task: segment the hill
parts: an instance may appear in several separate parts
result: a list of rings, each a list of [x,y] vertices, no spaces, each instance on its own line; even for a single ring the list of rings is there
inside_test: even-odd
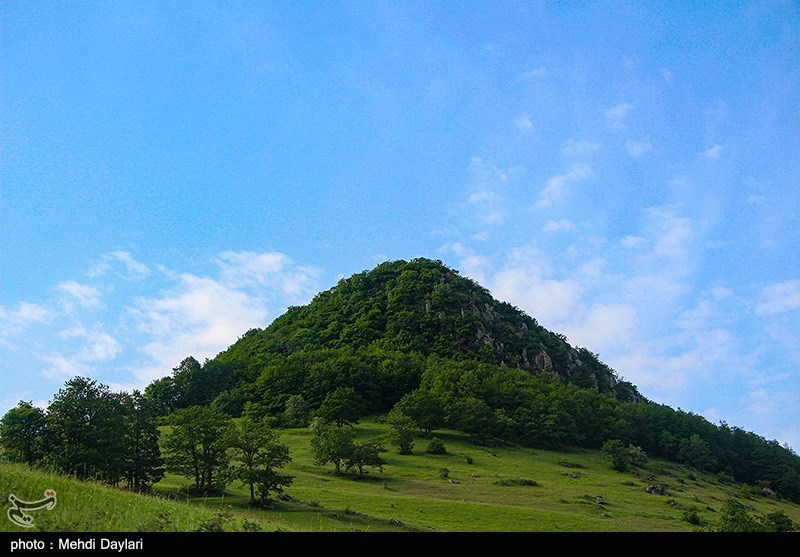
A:
[[[231,415],[270,416],[280,424],[291,425],[284,418],[291,398],[313,413],[337,389],[350,388],[359,402],[361,414],[382,414],[394,409],[410,415],[426,430],[445,426],[468,433],[476,443],[487,445],[510,443],[543,448],[574,446],[596,449],[612,438],[642,448],[647,454],[689,465],[699,470],[721,472],[740,481],[766,486],[800,503],[800,459],[791,449],[727,423],[713,424],[701,416],[646,401],[634,385],[622,380],[591,351],[571,346],[563,336],[545,329],[518,308],[494,299],[486,289],[436,260],[391,261],[338,282],[334,287],[317,295],[308,305],[291,308],[266,328],[250,330],[229,348],[202,365],[189,356],[168,376],[151,384],[144,393],[165,415],[177,408],[209,404]]]
[[[619,380],[615,372],[586,349],[571,346],[562,335],[546,330],[533,318],[517,308],[493,298],[488,290],[438,261],[420,258],[409,261],[390,261],[341,281],[331,289],[320,293],[306,306],[292,307],[265,329],[250,331],[216,359],[222,362],[242,365],[267,353],[290,354],[297,351],[346,348],[358,351],[371,347],[449,359],[474,361],[537,373],[554,372],[574,384],[614,395],[621,400],[641,400],[640,396],[633,385]]]

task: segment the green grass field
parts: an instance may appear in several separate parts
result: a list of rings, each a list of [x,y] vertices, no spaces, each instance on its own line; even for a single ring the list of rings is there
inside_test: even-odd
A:
[[[678,465],[651,459],[646,468],[635,473],[613,471],[599,451],[581,449],[548,451],[517,447],[486,448],[471,444],[465,436],[454,432],[439,432],[447,447],[447,455],[431,455],[424,452],[429,440],[417,437],[413,455],[400,456],[393,447],[383,455],[388,462],[383,473],[376,470],[361,480],[352,475],[335,476],[330,468],[313,467],[310,448],[311,431],[293,428],[282,432],[282,440],[290,446],[293,461],[286,470],[296,478],[287,492],[292,501],[279,501],[273,510],[250,509],[245,488],[231,484],[223,497],[186,497],[186,479],[169,474],[156,487],[156,496],[141,496],[89,483],[81,483],[10,464],[0,464],[0,494],[5,502],[11,492],[22,498],[38,498],[47,487],[58,492],[57,509],[35,513],[37,530],[106,531],[167,530],[186,531],[218,525],[226,530],[345,531],[452,531],[683,532],[698,529],[684,519],[684,513],[694,511],[706,524],[714,524],[724,500],[734,497],[759,514],[781,510],[800,524],[800,505],[764,498],[753,487],[723,484],[713,475],[698,474]],[[386,425],[367,422],[357,425],[358,436],[364,437],[386,433]],[[668,495],[653,495],[644,490],[648,483],[669,484]],[[21,530],[4,517],[0,517],[0,532]],[[442,467],[450,470],[447,478],[439,477]],[[524,485],[516,479],[531,480],[537,485]]]

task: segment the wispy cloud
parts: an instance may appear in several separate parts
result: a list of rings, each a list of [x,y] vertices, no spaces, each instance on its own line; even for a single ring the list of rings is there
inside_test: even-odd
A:
[[[564,197],[568,184],[584,180],[592,175],[592,170],[590,166],[586,164],[574,164],[569,167],[565,173],[551,177],[547,181],[545,188],[541,191],[538,199],[534,208],[547,208]]]
[[[558,220],[550,220],[546,221],[542,229],[543,232],[548,233],[573,230],[575,227],[574,223],[567,219],[562,219]]]
[[[533,125],[530,116],[527,114],[523,114],[515,119],[514,123],[518,130],[523,131],[528,131],[532,129]]]
[[[652,145],[648,139],[637,140],[639,141],[630,140],[626,141],[626,148],[629,154],[634,157],[639,157],[646,153],[653,151],[654,149]]]
[[[479,192],[474,192],[469,195],[467,201],[470,204],[474,204],[493,200],[495,196],[494,192],[488,191],[477,191]]]
[[[103,276],[110,271],[116,266],[118,270],[118,275],[128,280],[142,280],[150,276],[152,271],[148,266],[138,261],[127,251],[119,250],[102,255],[99,261],[92,265],[86,275],[90,278],[95,278]]]
[[[630,111],[634,109],[633,105],[626,103],[621,103],[610,108],[604,111],[604,115],[610,122],[615,123],[619,123],[626,118]]]
[[[573,139],[569,139],[562,144],[562,154],[569,157],[586,155],[597,151],[600,147],[600,143],[585,141],[578,141]]]
[[[755,307],[756,315],[767,316],[775,315],[800,309],[800,280],[792,280],[770,285],[762,289],[757,303]]]
[[[0,305],[0,345],[10,345],[9,337],[13,334],[17,333],[32,324],[45,322],[51,314],[45,307],[38,304],[26,302],[20,302],[13,308],[8,308]]]
[[[53,352],[41,358],[49,366],[42,372],[46,377],[63,379],[76,375],[83,375],[94,376],[97,370],[95,364],[112,361],[122,352],[123,346],[113,337],[104,331],[100,325],[89,331],[80,325],[58,332],[58,338],[77,342],[78,348],[66,355],[62,352]]]
[[[714,160],[718,159],[721,155],[723,151],[724,146],[716,144],[711,147],[703,151],[701,154],[704,158]]]
[[[95,286],[79,283],[73,280],[60,282],[55,288],[60,292],[66,295],[63,301],[69,308],[76,301],[81,307],[89,309],[99,307],[101,303],[101,294],[99,289]]]
[[[546,68],[542,67],[532,69],[521,73],[517,75],[517,78],[521,80],[532,80],[539,79],[546,76],[547,74]]]

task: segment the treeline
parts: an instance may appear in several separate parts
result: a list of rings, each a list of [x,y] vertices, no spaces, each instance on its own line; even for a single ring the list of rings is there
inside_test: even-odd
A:
[[[359,401],[358,414],[406,416],[425,434],[446,427],[469,433],[477,444],[514,443],[533,447],[552,448],[571,445],[599,449],[605,441],[616,439],[642,448],[647,454],[682,463],[702,471],[717,472],[732,480],[769,487],[789,499],[800,503],[800,458],[789,448],[750,432],[722,423],[717,426],[701,416],[650,402],[623,402],[612,395],[569,383],[555,373],[538,373],[478,362],[394,351],[371,346],[362,350],[347,348],[259,356],[261,368],[241,368],[238,376],[217,374],[222,362],[212,361],[202,365],[192,359],[184,360],[173,375],[151,385],[144,391],[153,404],[167,414],[170,408],[202,402],[235,417],[245,412],[258,417],[271,416],[275,425],[293,427],[299,423],[290,417],[299,404],[305,413],[320,412],[327,396],[338,389],[350,388]]]
[[[238,480],[250,490],[251,504],[267,501],[271,493],[279,493],[292,482],[292,477],[281,473],[280,469],[291,460],[288,447],[280,442],[278,434],[266,420],[246,416],[235,422],[230,415],[210,406],[193,406],[171,412],[167,420],[159,413],[151,400],[139,393],[111,392],[108,387],[88,378],[77,377],[67,381],[45,411],[23,400],[0,419],[0,448],[4,458],[68,475],[80,480],[93,480],[139,492],[149,492],[154,484],[164,477],[165,470],[186,477],[195,492],[223,491],[230,482]],[[166,421],[171,426],[162,441],[158,424]]]
[[[94,479],[115,486],[123,485],[133,491],[146,492],[164,476],[164,468],[158,441],[159,435],[154,408],[142,394],[136,391],[131,394],[111,392],[108,387],[87,378],[77,377],[66,382],[65,386],[56,394],[45,411],[23,400],[0,419],[0,447],[5,458],[30,465],[36,465],[83,480]]]

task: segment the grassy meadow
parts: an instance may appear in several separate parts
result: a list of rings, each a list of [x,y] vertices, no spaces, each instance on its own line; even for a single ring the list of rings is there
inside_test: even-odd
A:
[[[400,455],[388,444],[384,471],[373,470],[361,480],[351,474],[335,477],[330,466],[321,469],[312,464],[309,429],[284,429],[281,440],[289,445],[293,461],[285,470],[296,478],[274,509],[249,508],[246,488],[234,483],[220,496],[194,497],[186,496],[187,479],[169,474],[156,486],[154,496],[142,496],[90,483],[84,483],[11,464],[0,464],[0,496],[6,502],[10,493],[36,500],[48,488],[57,490],[58,506],[53,510],[35,512],[36,530],[85,531],[192,531],[200,529],[235,531],[416,531],[649,532],[689,532],[699,528],[685,519],[693,512],[703,525],[714,524],[723,501],[734,497],[760,515],[780,509],[800,524],[800,506],[764,497],[753,487],[724,483],[716,476],[697,473],[675,464],[651,459],[645,469],[634,472],[614,471],[599,451],[578,449],[551,451],[512,446],[490,448],[473,445],[464,434],[437,431],[449,454],[434,455],[424,452],[429,440],[418,436],[412,455]],[[388,426],[365,421],[356,427],[362,438],[387,433]],[[650,482],[670,485],[668,495],[653,495],[644,490]],[[0,531],[22,531],[5,518],[0,521]]]

